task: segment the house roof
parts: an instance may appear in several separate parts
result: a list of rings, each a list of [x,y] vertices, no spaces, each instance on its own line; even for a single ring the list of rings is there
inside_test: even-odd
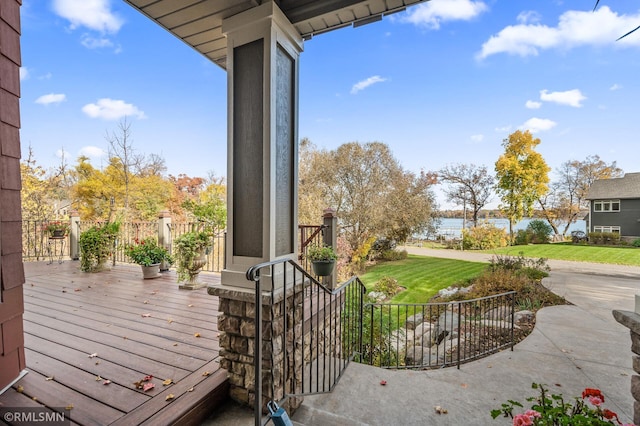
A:
[[[226,38],[222,32],[222,21],[226,18],[259,6],[269,0],[124,0],[129,4],[224,69],[226,69]],[[385,15],[402,11],[409,5],[420,3],[427,0],[274,0],[305,40],[318,34],[351,25],[355,27],[380,20]]]
[[[602,179],[594,181],[590,187],[586,199],[590,200],[599,199],[607,199],[616,198],[621,199],[640,198],[640,173],[627,173],[621,178]]]

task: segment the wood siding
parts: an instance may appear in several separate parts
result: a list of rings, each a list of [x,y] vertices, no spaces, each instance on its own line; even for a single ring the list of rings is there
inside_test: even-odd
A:
[[[21,182],[20,169],[20,141],[19,134],[20,122],[19,107],[20,89],[19,68],[21,64],[20,41],[20,0],[3,0],[0,4],[0,389],[5,387],[18,377],[20,371],[25,368],[25,356],[23,332],[23,292],[24,274],[21,255],[21,220],[20,197]]]

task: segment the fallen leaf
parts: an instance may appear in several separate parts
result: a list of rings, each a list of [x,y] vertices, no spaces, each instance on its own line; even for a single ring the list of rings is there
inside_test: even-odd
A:
[[[165,400],[169,401],[167,400],[171,400],[175,398],[176,397],[172,394],[168,394],[165,399]]]
[[[70,411],[71,410],[74,408],[73,404],[70,404],[66,406],[65,409],[66,410]]]
[[[200,333],[196,333],[195,332],[194,337],[198,338],[201,337]]]
[[[46,377],[45,380],[48,381],[54,380],[54,376],[50,376],[52,377]]]
[[[133,383],[137,390],[138,389],[142,389],[143,386],[142,381],[138,381]]]
[[[167,386],[172,384],[173,383],[172,379],[167,379],[162,382],[163,386]]]
[[[189,304],[188,307],[193,307],[194,305],[193,304]]]
[[[466,389],[468,386],[466,383],[462,383],[464,384],[461,384],[461,387]]]
[[[151,317],[151,314],[149,313],[144,313],[141,315],[143,318],[150,317]]]
[[[447,414],[448,412],[448,411],[440,406],[434,406],[434,409],[436,413],[440,415],[441,414]]]
[[[186,391],[188,392],[193,392],[194,388],[192,386],[191,388]]]
[[[111,383],[111,381],[109,380],[105,380],[103,383],[103,385],[107,385]]]
[[[99,381],[104,380],[99,376],[100,375],[96,376],[95,381]]]
[[[380,385],[384,385],[383,386],[387,384],[387,381],[385,380],[381,380],[380,383]]]
[[[149,303],[149,300],[146,300],[142,303],[147,304]]]
[[[74,291],[77,292],[82,291],[80,288],[75,288]]]
[[[94,358],[98,356],[98,355],[97,353],[93,353],[87,356],[90,358]]]
[[[153,378],[153,376],[151,375],[147,375],[141,380],[144,382],[151,381]]]
[[[95,365],[99,365],[100,363],[100,362],[98,359],[95,363]]]
[[[145,383],[142,388],[144,392],[145,391],[146,392],[154,388],[155,388],[155,384],[150,382],[149,383]]]
[[[211,375],[211,373],[212,372],[207,371],[203,372],[202,376],[206,376],[204,377]]]
[[[168,318],[168,320],[167,320],[170,325],[174,320],[172,318]]]
[[[174,343],[173,346],[178,346],[178,343]]]
[[[66,293],[66,290],[62,290],[63,293]]]
[[[33,396],[35,397],[32,397],[32,399],[33,401],[37,401],[37,397]]]
[[[17,392],[19,393],[23,393],[24,389],[23,386],[19,385],[16,389]]]

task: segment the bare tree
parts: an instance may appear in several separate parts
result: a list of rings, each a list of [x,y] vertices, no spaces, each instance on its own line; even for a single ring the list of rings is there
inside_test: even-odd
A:
[[[109,144],[108,155],[111,163],[114,164],[113,159],[117,159],[119,164],[120,172],[123,178],[125,190],[124,197],[124,208],[126,213],[129,206],[130,182],[134,171],[140,169],[144,163],[144,155],[140,155],[136,154],[134,149],[131,129],[131,125],[126,116],[119,122],[117,131],[107,132],[106,139]]]
[[[494,178],[489,173],[486,166],[477,166],[473,164],[455,164],[447,166],[438,172],[438,179],[442,182],[448,184],[444,190],[447,200],[458,205],[470,206],[473,214],[472,219],[475,227],[477,223],[479,211],[489,202],[493,194]]]
[[[622,177],[624,173],[622,169],[618,168],[616,162],[606,163],[597,155],[591,155],[582,161],[572,160],[564,162],[556,171],[558,178],[551,184],[549,193],[542,197],[538,201],[544,217],[552,227],[557,235],[565,235],[571,224],[577,220],[581,213],[587,210],[589,206],[586,197],[590,187],[595,180]],[[565,226],[560,233],[558,226]]]

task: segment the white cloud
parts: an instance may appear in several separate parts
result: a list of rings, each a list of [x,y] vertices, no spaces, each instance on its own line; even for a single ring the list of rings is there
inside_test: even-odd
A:
[[[606,6],[602,6],[594,12],[590,11],[568,11],[562,14],[556,27],[550,27],[546,25],[525,23],[505,27],[497,34],[490,37],[482,46],[481,51],[476,55],[477,59],[484,59],[493,54],[504,53],[523,56],[537,56],[541,50],[556,48],[563,49],[569,49],[581,46],[599,46],[608,45],[619,47],[640,46],[640,37],[628,37],[616,42],[616,39],[624,33],[624,29],[631,29],[637,27],[637,23],[640,19],[640,13],[633,15],[619,15]]]
[[[106,156],[106,152],[101,148],[94,146],[86,146],[82,148],[81,148],[79,152],[79,156],[84,156],[95,159],[98,159],[103,157]]]
[[[139,110],[137,107],[122,100],[115,100],[108,98],[102,98],[97,101],[97,103],[91,103],[82,107],[82,111],[91,118],[101,118],[107,120],[116,120],[126,116],[134,116],[140,119],[147,118],[143,111]]]
[[[30,76],[29,71],[27,68],[28,67],[20,67],[19,72],[20,81],[23,81],[29,79]]]
[[[433,0],[413,7],[410,11],[403,19],[403,21],[435,30],[440,29],[440,24],[444,22],[461,20],[466,21],[470,20],[488,10],[487,6],[483,1],[463,0]]]
[[[613,84],[610,88],[609,90],[614,91],[622,89],[623,86],[622,86],[618,84]]]
[[[545,89],[540,91],[540,99],[544,101],[558,103],[556,104],[566,105],[578,108],[583,107],[581,102],[588,98],[581,93],[580,89],[575,89],[567,91],[561,92],[549,92]]]
[[[71,29],[75,29],[79,27],[84,27],[104,33],[117,33],[123,24],[123,20],[111,11],[111,0],[53,0],[53,9],[56,14],[68,20],[71,24]]]
[[[472,135],[470,138],[472,142],[477,143],[482,142],[484,139],[484,135],[480,134],[474,134],[476,135]]]
[[[64,94],[57,94],[52,93],[45,95],[41,96],[37,99],[36,99],[35,103],[45,105],[60,103],[66,100],[66,95]]]
[[[360,91],[374,84],[386,81],[387,79],[381,77],[377,75],[375,75],[359,82],[353,85],[351,90],[351,94],[355,94]]]
[[[524,24],[533,23],[537,23],[540,21],[541,17],[539,13],[534,11],[522,11],[516,18],[519,23]]]
[[[524,130],[528,130],[532,133],[537,133],[543,131],[549,130],[557,125],[557,123],[551,120],[547,119],[543,119],[534,117],[526,121],[520,128]]]
[[[88,34],[83,34],[81,38],[81,44],[86,47],[90,49],[113,47],[113,42],[107,38],[102,37],[98,38],[94,38]]]
[[[529,109],[539,109],[542,105],[542,103],[540,102],[529,100],[527,100],[525,104],[525,107]]]
[[[57,158],[63,158],[67,161],[70,156],[70,153],[67,151],[63,149],[58,149],[55,154]]]

